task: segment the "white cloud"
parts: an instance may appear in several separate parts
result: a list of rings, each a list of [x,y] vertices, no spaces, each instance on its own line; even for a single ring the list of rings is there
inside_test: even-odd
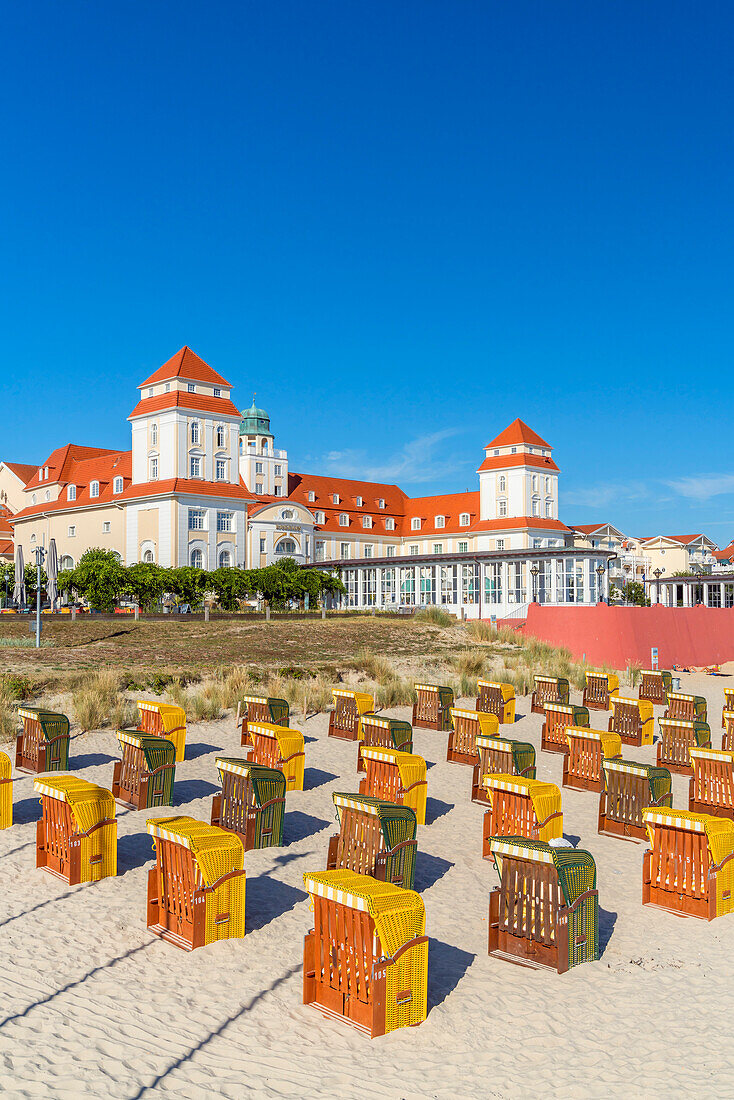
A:
[[[447,462],[446,449],[442,447],[446,440],[458,434],[458,429],[446,429],[418,437],[408,442],[397,452],[383,456],[379,463],[374,464],[375,454],[363,450],[349,449],[328,452],[314,463],[314,473],[320,472],[343,478],[387,483],[410,484],[437,480],[462,469],[462,463],[456,459]]]
[[[730,493],[734,493],[734,474],[711,474],[707,475],[685,477],[665,482],[668,486],[680,495],[701,502],[709,500],[713,497]]]

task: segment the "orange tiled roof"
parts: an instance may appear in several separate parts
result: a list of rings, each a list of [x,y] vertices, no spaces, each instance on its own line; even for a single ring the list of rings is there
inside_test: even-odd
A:
[[[44,501],[26,506],[13,516],[11,522],[52,511],[75,509],[118,501],[122,499],[125,486],[130,484],[132,469],[132,452],[113,451],[76,459],[66,458],[64,462],[64,476],[54,480],[63,484],[58,500]],[[113,493],[113,484],[116,477],[123,477],[123,493]],[[99,495],[91,498],[90,487],[92,481],[99,481]],[[67,485],[76,486],[76,498],[71,501],[67,499]],[[51,473],[48,482],[44,481],[32,486],[40,491],[53,483]],[[92,451],[92,448],[76,448],[77,451]]]
[[[231,384],[215,371],[187,346],[183,346],[179,351],[144,381],[138,388],[142,388],[160,382],[178,378],[186,380],[207,382],[215,386],[220,386],[231,389]]]
[[[570,528],[558,520],[548,518],[531,516],[522,517],[503,517],[498,519],[478,521],[470,528],[471,534],[486,531],[499,531],[503,530],[510,531],[521,529],[557,530],[571,533]]]
[[[551,446],[518,417],[502,432],[489,443],[486,447],[501,447],[519,444],[526,444],[551,449]]]
[[[38,467],[34,465],[4,461],[4,465],[8,468],[26,485],[37,471]]]
[[[241,478],[239,485],[220,481],[212,482],[199,479],[189,479],[178,478],[130,485],[121,495],[123,499],[130,500],[138,498],[164,494],[177,494],[233,498],[243,501],[250,501],[256,498],[249,492]]]
[[[148,413],[179,407],[202,413],[210,412],[217,415],[241,417],[241,413],[231,400],[204,394],[190,393],[186,391],[173,391],[140,400],[127,420]]]
[[[119,451],[73,444],[68,444],[54,450],[35,472],[31,479],[26,483],[26,490],[42,487],[47,487],[53,484],[70,480],[68,474],[75,462],[89,458],[97,458],[119,454]],[[41,470],[47,466],[49,470],[48,479],[40,480],[39,475]]]
[[[503,469],[518,466],[528,466],[535,467],[549,471],[560,471],[558,467],[551,457],[523,452],[521,453],[486,457],[476,472],[492,469]]]
[[[466,492],[408,499],[406,503],[406,514],[403,523],[403,537],[423,535],[445,535],[467,533],[479,515],[480,499],[479,491]],[[411,521],[414,517],[422,520],[420,531],[411,531]],[[462,513],[469,513],[470,525],[460,526],[459,518]],[[444,516],[445,527],[437,527],[435,521],[437,516]]]
[[[0,556],[7,556],[12,557],[14,554],[14,545],[12,541],[8,540],[0,539]]]

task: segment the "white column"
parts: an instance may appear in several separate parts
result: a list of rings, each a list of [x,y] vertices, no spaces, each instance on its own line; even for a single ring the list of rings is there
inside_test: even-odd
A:
[[[556,604],[558,603],[557,594],[557,559],[551,559],[551,573],[550,596],[551,603]]]
[[[719,582],[720,602],[720,606],[722,609],[725,605],[724,586],[723,582]]]

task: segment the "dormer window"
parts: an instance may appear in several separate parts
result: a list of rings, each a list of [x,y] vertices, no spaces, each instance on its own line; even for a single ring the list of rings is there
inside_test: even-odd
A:
[[[323,524],[325,521],[325,515],[323,511],[316,511],[314,514],[314,520],[316,524]]]
[[[339,518],[339,525],[345,527],[349,525],[349,516],[345,513],[340,513]]]
[[[333,493],[332,496],[332,501],[335,506],[339,504],[340,502],[339,494],[337,493]]]
[[[393,531],[395,530],[395,521],[393,517],[388,517],[385,522],[386,530]]]
[[[76,485],[71,484],[67,486],[67,500],[72,501],[76,500]]]
[[[308,501],[311,502],[315,502],[316,498],[316,496],[314,491],[309,491],[308,494]]]
[[[113,493],[117,494],[123,491],[123,479],[120,475],[114,478],[113,485]]]
[[[223,425],[219,425],[217,428],[217,448],[224,448],[226,445],[226,434],[225,429]]]
[[[363,516],[362,524],[364,529],[372,529],[372,516]]]
[[[411,530],[421,530],[421,522],[420,518],[415,517],[411,519]]]
[[[459,518],[459,522],[460,526],[468,526],[470,522],[470,515],[467,513],[462,513]]]
[[[437,515],[435,518],[435,528],[445,528],[445,516],[441,515]]]
[[[361,496],[357,496],[356,499],[356,504],[359,508],[363,506],[363,499]]]
[[[99,482],[95,480],[90,483],[90,498],[97,498],[99,495]]]
[[[191,445],[198,445],[200,442],[200,426],[198,421],[193,421],[191,424]]]
[[[378,501],[378,506],[381,510],[385,508],[385,499],[383,498],[379,498]]]
[[[158,426],[156,422],[153,422],[151,426],[151,444],[153,447],[157,446],[158,440]]]

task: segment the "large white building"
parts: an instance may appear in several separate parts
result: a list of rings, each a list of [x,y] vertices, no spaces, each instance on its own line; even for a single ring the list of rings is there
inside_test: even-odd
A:
[[[118,553],[123,562],[147,561],[166,566],[263,566],[287,556],[302,564],[338,570],[347,588],[346,605],[356,607],[440,604],[471,616],[521,614],[533,599],[548,603],[594,603],[607,592],[608,551],[596,546],[574,547],[574,532],[559,519],[559,473],[550,445],[519,419],[486,444],[475,491],[411,499],[399,486],[290,472],[286,450],[276,449],[268,415],[254,405],[242,415],[231,400],[231,385],[186,346],[139,385],[140,396],[130,415],[132,450],[120,452],[69,444],[54,451],[37,469],[0,464],[0,497],[9,509],[15,538],[29,561],[34,548],[54,537],[63,567],[72,567],[88,547],[104,546]],[[18,469],[32,476],[19,484]]]

